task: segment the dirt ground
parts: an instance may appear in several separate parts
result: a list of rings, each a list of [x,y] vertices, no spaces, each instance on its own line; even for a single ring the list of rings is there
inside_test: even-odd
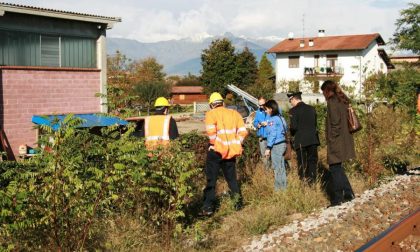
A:
[[[180,133],[182,134],[187,133],[194,130],[197,130],[198,133],[204,133],[205,131],[205,127],[204,120],[196,119],[188,119],[186,120],[178,121],[177,124],[179,132]]]

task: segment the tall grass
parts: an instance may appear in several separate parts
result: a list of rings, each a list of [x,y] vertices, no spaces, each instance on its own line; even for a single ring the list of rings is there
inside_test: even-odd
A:
[[[123,217],[112,225],[108,225],[109,240],[107,249],[121,251],[160,251],[164,250],[171,251],[231,251],[241,246],[250,237],[263,234],[271,231],[297,219],[302,219],[310,213],[328,205],[328,200],[322,188],[320,180],[315,186],[309,186],[299,180],[294,162],[287,176],[287,190],[278,192],[274,192],[274,176],[272,170],[267,170],[258,164],[252,175],[241,187],[245,205],[241,211],[235,211],[231,199],[224,194],[228,187],[223,179],[219,179],[217,188],[218,194],[221,199],[220,206],[213,217],[206,219],[196,219],[187,227],[184,236],[177,240],[173,241],[169,244],[147,228],[141,225],[141,221]],[[363,177],[355,173],[348,176],[355,191],[358,195],[368,187]]]

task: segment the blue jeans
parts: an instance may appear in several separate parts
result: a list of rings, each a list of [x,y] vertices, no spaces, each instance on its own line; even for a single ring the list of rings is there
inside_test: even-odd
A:
[[[280,144],[274,145],[271,151],[271,156],[272,164],[274,171],[275,178],[275,182],[274,186],[276,191],[280,190],[285,190],[287,185],[286,176],[286,172],[284,156],[283,155],[286,149],[286,143],[282,143]]]
[[[267,148],[267,140],[265,139],[259,139],[259,143],[261,158],[263,162],[264,168],[268,169],[266,170],[270,169],[270,162],[269,157],[265,157],[265,152]]]

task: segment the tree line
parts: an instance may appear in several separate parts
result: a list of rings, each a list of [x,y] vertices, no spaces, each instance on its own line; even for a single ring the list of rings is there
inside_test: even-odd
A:
[[[199,77],[190,73],[185,76],[168,76],[163,70],[163,66],[155,58],[151,57],[145,59],[135,60],[129,59],[125,55],[118,51],[113,55],[109,55],[107,59],[108,70],[108,87],[106,96],[108,108],[111,113],[122,114],[129,114],[139,110],[149,110],[153,105],[155,99],[161,96],[170,97],[171,88],[173,85],[184,86],[203,86],[205,93],[217,92],[227,95],[227,84],[233,84],[249,92],[255,96],[266,96],[270,99],[275,91],[274,81],[272,79],[274,72],[273,68],[265,53],[258,64],[255,55],[246,47],[241,51],[237,51],[229,39],[224,38],[214,40],[208,48],[203,50],[201,56],[202,72],[201,70]]]

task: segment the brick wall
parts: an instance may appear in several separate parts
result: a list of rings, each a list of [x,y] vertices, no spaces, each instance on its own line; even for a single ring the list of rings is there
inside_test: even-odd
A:
[[[26,144],[29,146],[35,146],[36,140],[36,132],[33,128],[34,124],[30,121],[33,115],[43,115],[59,113],[93,113],[100,112],[100,99],[94,95],[100,92],[100,70],[95,70],[69,69],[65,70],[61,69],[16,69],[0,68],[0,85],[1,90],[0,105],[0,123],[4,129],[5,133],[13,154],[17,157],[19,145]]]

